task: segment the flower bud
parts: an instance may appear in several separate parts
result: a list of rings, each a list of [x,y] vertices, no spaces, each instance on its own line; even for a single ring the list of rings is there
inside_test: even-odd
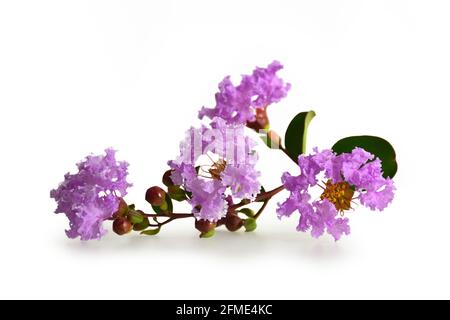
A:
[[[274,131],[270,130],[267,134],[268,143],[267,143],[269,147],[270,147],[273,149],[279,149],[281,145],[281,137]]]
[[[115,219],[115,218],[125,216],[127,213],[129,209],[127,203],[122,199],[124,198],[120,198],[120,200],[119,205],[117,210],[113,215],[112,217]]]
[[[243,221],[238,215],[234,214],[228,214],[226,217],[225,225],[228,230],[232,232],[239,230],[243,225]]]
[[[256,110],[255,117],[255,121],[251,122],[247,122],[247,127],[248,127],[258,132],[261,130],[268,130],[270,126],[269,119],[266,111],[267,107],[263,108],[257,108]]]
[[[132,229],[133,226],[132,225],[130,221],[123,217],[120,217],[113,221],[113,230],[116,234],[121,235],[123,235],[129,233]]]
[[[147,202],[148,202],[153,206],[154,206],[158,207],[165,203],[166,193],[162,188],[156,186],[149,188],[146,192],[145,198]]]
[[[165,186],[170,187],[174,185],[173,181],[172,181],[171,177],[173,170],[169,170],[165,172],[163,176],[162,181]]]
[[[206,220],[200,219],[202,220],[196,220],[195,223],[195,228],[202,233],[206,233],[212,230],[216,227],[216,223]]]
[[[215,234],[215,229],[211,229],[211,230],[207,232],[203,232],[198,236],[201,238],[210,238],[214,236]]]

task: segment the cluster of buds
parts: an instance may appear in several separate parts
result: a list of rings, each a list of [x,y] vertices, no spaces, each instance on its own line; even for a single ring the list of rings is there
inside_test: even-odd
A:
[[[113,230],[116,234],[120,235],[124,235],[129,233],[132,231],[142,231],[150,226],[150,222],[148,218],[144,212],[140,210],[136,210],[134,205],[129,205],[122,199],[120,199],[119,209],[115,212],[112,218],[113,220]]]

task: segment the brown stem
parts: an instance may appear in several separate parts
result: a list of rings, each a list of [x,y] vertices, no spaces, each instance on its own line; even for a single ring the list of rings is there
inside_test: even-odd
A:
[[[260,216],[267,206],[269,202],[272,198],[274,196],[280,192],[285,189],[284,185],[281,186],[270,191],[262,195],[260,195],[260,199],[257,198],[259,197],[255,198],[260,201],[264,199],[264,202],[262,206],[255,215],[254,218],[254,219],[258,219],[259,215]]]
[[[262,206],[258,211],[253,218],[255,219],[259,219],[258,218],[262,213],[264,211],[270,200],[270,199],[266,200],[265,200]]]
[[[276,188],[270,191],[261,193],[255,198],[254,202],[259,202],[267,200],[269,200],[274,196],[286,188],[282,184],[282,186]],[[241,207],[251,203],[251,201],[247,199],[245,199],[240,202],[229,207],[229,210],[233,211]]]
[[[287,149],[283,148],[285,147],[280,146],[280,150],[282,150],[290,159],[291,157],[287,151]]]
[[[291,157],[285,147],[283,147],[283,143],[282,138],[273,130],[271,130],[267,132],[267,137],[271,139],[271,140],[276,139],[277,141],[276,143],[278,147],[277,149],[281,150],[284,154],[285,153],[290,159]],[[274,149],[276,149],[275,147]]]
[[[194,217],[192,213],[178,213],[158,214],[152,214],[140,213],[144,216],[148,218],[153,218],[153,221],[157,222],[156,223],[156,224],[149,223],[149,226],[152,227],[160,228],[164,225],[169,223],[177,219],[187,218]],[[156,218],[169,218],[163,222],[159,222]]]
[[[161,223],[158,222],[159,227],[160,227],[168,223],[169,223],[174,220],[179,219],[177,218],[173,218],[173,217]]]
[[[156,218],[160,217],[165,218],[163,217],[172,218],[173,220],[181,218],[186,218],[193,217],[193,214],[191,213],[176,213],[158,214],[151,214],[141,213],[143,216],[153,218],[157,217]]]
[[[285,189],[284,185],[282,185],[270,191],[262,193],[256,197],[255,201],[269,200],[270,199],[277,194]]]
[[[282,185],[270,191],[259,194],[256,198],[255,201],[261,201],[265,202],[263,204],[256,214],[255,213],[254,219],[258,219],[259,215],[260,216],[267,206],[272,197],[279,193],[280,192],[285,189],[284,185]],[[239,203],[234,205],[229,208],[230,211],[234,211],[239,208],[248,204],[251,203],[248,199],[244,199]]]
[[[156,214],[150,214],[139,212],[144,216],[148,218],[153,218],[153,220],[157,224],[151,223],[148,226],[153,227],[159,228],[166,224],[178,219],[190,218],[195,216],[191,213],[178,213]],[[254,201],[260,201],[258,202],[264,201],[262,206],[255,215],[254,218],[257,219],[261,214],[267,206],[271,198],[275,195],[285,189],[283,185],[270,191],[261,193],[256,197]],[[233,211],[247,204],[251,203],[251,201],[247,199],[243,199],[240,203],[230,206],[229,210]],[[159,222],[157,218],[169,218],[163,222]]]

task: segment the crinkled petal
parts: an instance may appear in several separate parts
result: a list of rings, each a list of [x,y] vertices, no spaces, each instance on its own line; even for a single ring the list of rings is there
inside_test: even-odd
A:
[[[371,188],[361,194],[359,198],[361,202],[364,206],[368,207],[372,210],[377,210],[381,211],[385,209],[392,201],[394,197],[394,193],[395,187],[391,179],[385,179],[378,183],[377,188]]]
[[[292,85],[286,83],[275,74],[283,67],[279,62],[275,61],[265,68],[256,68],[251,75],[243,75],[241,82],[238,86],[234,86],[229,76],[225,77],[219,84],[219,90],[215,95],[216,104],[214,108],[202,108],[199,113],[199,118],[207,117],[211,119],[218,117],[224,120],[229,124],[244,124],[255,120],[255,108],[264,108],[270,104],[278,102],[286,96]]]
[[[192,193],[191,204],[196,217],[213,221],[220,219],[226,212],[225,192],[229,189],[233,197],[243,199],[254,199],[259,192],[261,187],[259,180],[260,173],[255,168],[258,158],[257,154],[254,149],[256,142],[245,134],[243,125],[237,124],[229,124],[222,118],[214,117],[210,127],[203,126],[199,129],[191,128],[187,133],[185,138],[180,145],[180,154],[178,158],[168,163],[172,170],[171,179],[177,185],[181,185],[188,191]],[[210,166],[204,164],[210,160]],[[197,166],[201,166],[200,170],[196,170]]]
[[[196,218],[215,222],[225,216],[228,208],[228,204],[225,198],[224,193],[225,189],[219,181],[215,180],[207,180],[196,178],[187,183],[186,187],[188,191],[192,192],[192,197],[189,201],[193,208],[193,213]]]
[[[233,197],[239,198],[244,199],[242,198],[253,200],[259,192],[261,188],[261,185],[258,180],[260,173],[256,171],[254,167],[250,165],[240,165],[234,166],[229,164],[225,169],[221,176],[221,178],[223,185],[231,188],[232,193]]]
[[[333,223],[327,227],[327,232],[331,235],[332,235],[336,242],[337,241],[344,235],[349,235],[350,233],[349,219],[347,218],[336,218]]]
[[[71,238],[79,237],[83,240],[100,239],[106,232],[102,226],[103,221],[111,217],[118,207],[120,201],[120,197],[124,197],[127,193],[127,188],[131,186],[126,179],[128,172],[128,163],[115,161],[115,151],[112,149],[105,149],[106,154],[97,156],[91,155],[77,165],[79,171],[75,174],[66,173],[64,180],[57,189],[51,190],[50,195],[57,203],[56,213],[65,213],[69,221],[70,229],[65,232]]]

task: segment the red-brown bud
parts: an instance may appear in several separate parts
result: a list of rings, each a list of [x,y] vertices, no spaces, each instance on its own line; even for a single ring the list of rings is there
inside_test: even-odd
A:
[[[216,223],[205,220],[201,219],[203,220],[196,220],[195,223],[195,228],[202,233],[206,233],[210,231],[216,227]]]
[[[129,233],[132,229],[133,227],[130,221],[123,217],[120,217],[113,221],[113,230],[116,234],[121,235],[123,235]]]
[[[238,215],[234,214],[228,214],[226,217],[225,225],[228,230],[232,232],[239,230],[243,225],[243,221]]]
[[[115,218],[124,216],[126,215],[128,211],[128,207],[127,203],[122,199],[124,198],[120,198],[120,200],[118,208],[116,212],[114,213],[112,217],[115,219]]]
[[[173,170],[169,170],[165,172],[163,176],[162,181],[165,186],[170,187],[174,185],[173,180],[172,182],[171,176],[173,172]]]
[[[166,192],[162,189],[159,187],[156,186],[149,188],[146,192],[145,198],[147,202],[148,202],[153,206],[159,207],[160,206],[165,202]]]
[[[266,111],[267,107],[263,108],[257,108],[256,110],[255,117],[255,121],[251,122],[247,122],[247,127],[248,127],[258,132],[261,130],[266,130],[268,129],[270,125],[268,116]]]

